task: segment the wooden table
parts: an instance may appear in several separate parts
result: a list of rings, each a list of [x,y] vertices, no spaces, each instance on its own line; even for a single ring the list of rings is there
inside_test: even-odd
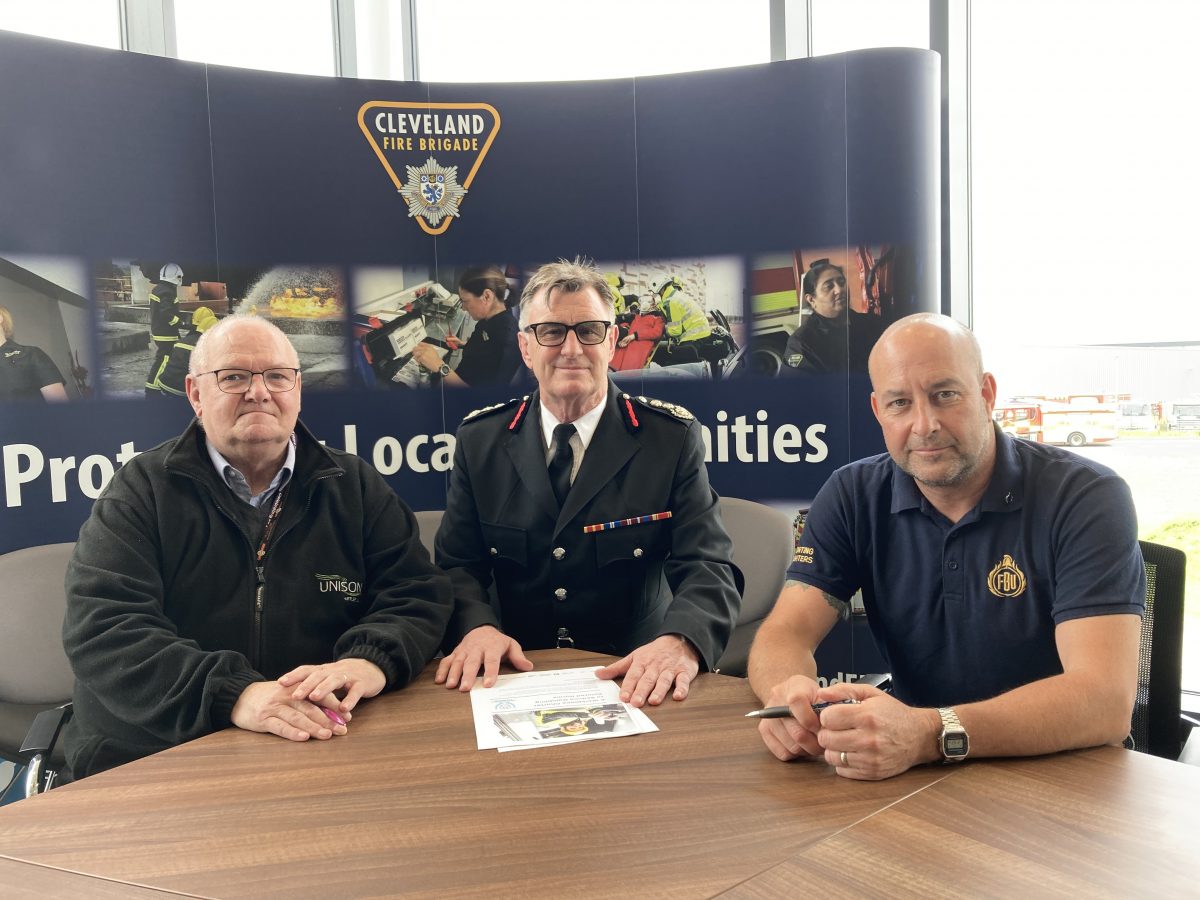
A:
[[[962,763],[951,776],[799,854],[721,896],[726,899],[793,897],[796,885],[805,884],[816,896],[901,898],[946,896],[1012,898],[1070,897],[1105,898],[1200,896],[1200,769],[1108,746],[1043,758]]]
[[[659,733],[504,754],[476,750],[468,697],[432,684],[432,668],[408,689],[363,704],[345,738],[299,744],[231,729],[0,810],[0,894],[42,878],[38,896],[152,896],[155,890],[207,897],[546,896],[791,897],[811,885],[843,894],[949,888],[960,882],[937,879],[936,849],[953,873],[982,865],[974,853],[1002,853],[1000,868],[1037,860],[1034,883],[1069,883],[1085,858],[1089,886],[1114,867],[1136,872],[1153,861],[1146,844],[1171,826],[1197,798],[1190,768],[1112,749],[1033,760],[919,768],[882,783],[842,780],[820,761],[783,765],[767,754],[744,712],[758,705],[743,679],[701,676],[687,701],[649,710]],[[539,669],[601,664],[608,659],[572,650],[533,653]],[[886,867],[870,858],[878,843],[888,848]],[[843,875],[848,852],[860,858],[852,878]],[[1164,850],[1182,860],[1182,850],[1166,843]],[[1047,882],[1042,871],[1058,873],[1061,882]],[[78,878],[104,879],[81,889]]]

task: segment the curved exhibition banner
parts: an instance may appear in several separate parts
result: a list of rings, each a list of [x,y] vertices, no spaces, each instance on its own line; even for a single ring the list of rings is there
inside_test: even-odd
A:
[[[120,464],[181,431],[192,416],[169,335],[166,348],[154,312],[170,304],[182,345],[225,314],[241,312],[269,317],[291,336],[302,358],[305,422],[321,440],[369,459],[413,509],[442,508],[457,424],[468,411],[528,391],[531,379],[507,346],[473,360],[467,342],[515,341],[515,328],[477,323],[469,300],[488,283],[514,307],[525,277],[543,261],[581,256],[596,260],[610,282],[623,340],[610,375],[623,389],[686,407],[704,426],[711,479],[718,493],[769,502],[797,518],[834,468],[884,448],[869,409],[864,357],[881,328],[900,315],[939,308],[938,57],[924,50],[876,50],[742,68],[610,81],[533,84],[432,84],[281,75],[199,64],[0,33],[0,209],[0,303],[10,323],[0,353],[0,474],[3,484],[0,550],[74,539],[94,499]],[[441,362],[456,374],[443,380],[430,373]]]

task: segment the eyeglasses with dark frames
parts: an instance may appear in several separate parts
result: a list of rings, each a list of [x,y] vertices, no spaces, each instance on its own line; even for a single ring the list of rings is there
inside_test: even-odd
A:
[[[572,325],[556,322],[542,322],[527,325],[524,331],[531,332],[540,345],[550,347],[560,346],[565,342],[568,332],[573,331],[581,345],[595,345],[603,342],[612,323],[604,320],[585,320]]]
[[[289,367],[274,367],[259,371],[240,369],[221,369],[208,372],[198,373],[196,377],[211,374],[215,376],[217,386],[223,392],[233,394],[243,394],[249,391],[254,375],[260,375],[267,390],[273,393],[281,393],[290,391],[295,388],[300,369]]]

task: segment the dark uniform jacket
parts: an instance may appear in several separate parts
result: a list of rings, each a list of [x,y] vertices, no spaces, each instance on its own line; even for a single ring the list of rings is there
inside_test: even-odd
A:
[[[149,296],[149,302],[151,311],[150,334],[152,340],[161,344],[173,344],[179,337],[179,330],[182,323],[177,288],[172,282],[157,282]]]
[[[621,655],[663,634],[681,633],[700,651],[702,669],[714,666],[725,646],[740,607],[741,574],[731,562],[732,545],[720,519],[717,494],[709,487],[699,426],[686,410],[622,394],[610,384],[607,403],[561,513],[549,482],[537,394],[471,415],[460,426],[445,515],[436,539],[436,559],[455,579],[455,608],[445,643],[449,649],[476,626],[495,625],[529,650],[564,645]],[[672,518],[585,534],[584,526],[669,511]],[[495,581],[500,614],[489,604],[488,588]]]
[[[509,312],[505,312],[488,319],[479,321],[463,349],[462,358],[455,373],[469,386],[478,386],[494,384],[510,384],[522,363],[518,343],[518,320]]]
[[[868,355],[887,324],[879,317],[849,310],[845,318],[830,318],[810,313],[788,340],[780,374],[867,372]]]
[[[139,455],[114,475],[83,527],[67,572],[64,646],[75,675],[74,715],[66,727],[66,755],[75,778],[82,777],[227,727],[238,696],[253,682],[272,680],[302,664],[320,664],[347,657],[365,658],[382,668],[389,689],[405,685],[423,669],[438,647],[451,606],[449,578],[432,564],[419,538],[414,516],[372,467],[359,457],[323,447],[298,423],[295,467],[264,561],[255,563],[265,516],[237,498],[218,476],[195,422],[179,437]]]

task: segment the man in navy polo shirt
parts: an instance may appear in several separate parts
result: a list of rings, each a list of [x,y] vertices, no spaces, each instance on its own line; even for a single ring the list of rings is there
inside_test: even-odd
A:
[[[1146,588],[1132,501],[1127,485],[1112,471],[1065,450],[1014,440],[1000,433],[990,420],[997,392],[972,333],[948,317],[918,313],[887,328],[870,356],[871,402],[889,453],[854,463],[835,472],[814,500],[784,591],[756,637],[749,661],[750,683],[764,704],[790,707],[793,717],[762,721],[759,730],[768,748],[781,760],[820,755],[846,778],[880,779],[935,760],[958,761],[968,756],[1023,756],[1118,742],[1128,734],[1136,690],[1140,624]],[[894,697],[860,683],[818,687],[814,651],[838,620],[849,616],[849,599],[860,587],[870,627],[894,678]],[[814,713],[811,703],[854,700]]]

